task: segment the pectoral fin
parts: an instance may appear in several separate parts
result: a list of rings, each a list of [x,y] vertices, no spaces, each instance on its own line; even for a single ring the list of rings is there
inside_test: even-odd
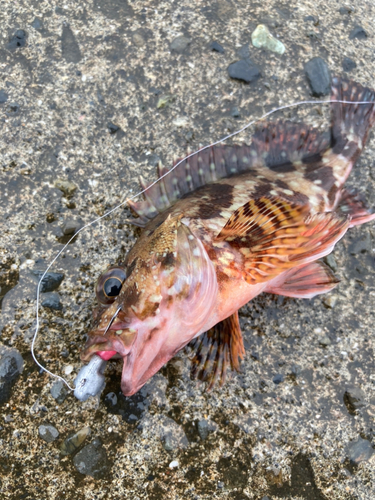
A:
[[[351,227],[375,220],[375,213],[367,207],[365,202],[362,197],[358,192],[354,191],[343,190],[342,193],[337,210],[340,213],[351,216],[351,220],[350,227]]]
[[[340,281],[332,272],[328,266],[321,262],[313,262],[301,267],[292,269],[278,278],[267,286],[266,292],[290,297],[301,298],[311,298],[317,295],[331,291]]]
[[[207,391],[209,391],[218,380],[222,386],[225,381],[228,367],[239,372],[240,361],[244,356],[245,352],[237,311],[234,314],[222,321],[206,332],[190,342],[189,346],[193,351],[191,374],[192,379],[198,378],[200,381],[207,382]]]
[[[255,200],[251,200],[234,212],[218,236],[218,240],[225,240],[238,249],[243,256],[244,278],[250,285],[268,281],[289,269],[322,257],[330,253],[335,244],[345,233],[350,225],[350,216],[329,212],[310,215],[310,205],[297,205],[281,199],[269,198],[262,198]]]

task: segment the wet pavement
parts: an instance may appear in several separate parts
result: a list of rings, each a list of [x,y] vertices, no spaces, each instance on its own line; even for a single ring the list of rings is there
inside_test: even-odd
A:
[[[344,74],[374,89],[374,6],[361,0],[353,9],[340,2],[258,2],[219,0],[215,2],[96,0],[55,4],[34,0],[2,4],[2,37],[0,41],[0,389],[0,494],[6,499],[98,499],[137,498],[162,499],[346,500],[375,498],[375,398],[374,343],[375,296],[374,223],[352,229],[338,245],[328,262],[342,281],[332,294],[305,301],[263,294],[240,311],[246,354],[241,373],[208,394],[189,377],[190,363],[186,353],[180,353],[135,395],[127,399],[120,393],[120,362],[109,362],[106,372],[107,384],[101,398],[80,402],[59,383],[40,370],[30,356],[30,345],[35,326],[36,284],[42,270],[77,230],[138,191],[138,174],[154,180],[157,161],[170,165],[175,157],[214,141],[277,106],[308,98],[322,90],[329,75]],[[43,286],[41,328],[36,354],[49,370],[66,377],[71,384],[81,367],[79,356],[95,305],[93,288],[98,275],[132,246],[138,232],[125,223],[131,212],[124,207],[82,233],[64,251]],[[351,176],[349,185],[362,191],[371,206],[375,206],[374,134]],[[260,23],[286,46],[283,55],[252,47],[251,34]],[[328,111],[316,105],[298,112],[309,123],[324,122]],[[320,81],[307,82],[306,63],[319,56]],[[228,67],[237,62],[236,68],[236,79],[229,78]],[[298,117],[294,109],[282,114],[288,118]]]

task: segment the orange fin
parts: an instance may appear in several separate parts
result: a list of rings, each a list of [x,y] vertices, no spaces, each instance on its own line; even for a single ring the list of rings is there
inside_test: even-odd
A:
[[[220,381],[220,386],[224,384],[228,367],[239,372],[240,363],[240,359],[243,359],[245,352],[240,325],[237,311],[234,314],[222,321],[205,333],[190,342],[189,346],[195,351],[192,359],[191,376],[193,379],[197,378],[202,381],[207,383],[207,392],[211,389],[217,381]]]
[[[292,269],[281,277],[280,281],[277,279],[267,287],[266,292],[290,297],[301,298],[311,298],[317,295],[331,291],[340,281],[332,272],[328,266],[321,262],[313,262],[301,267]]]
[[[218,236],[218,240],[225,240],[237,248],[243,256],[245,279],[249,284],[253,284],[268,281],[289,269],[322,257],[330,253],[336,242],[344,235],[350,224],[350,217],[330,212],[309,215],[310,207],[306,205],[297,205],[280,199],[270,198],[262,198],[255,200],[251,200],[234,212]]]
[[[375,214],[367,207],[365,202],[362,197],[358,192],[354,191],[343,190],[337,209],[337,212],[342,213],[346,215],[351,215],[351,220],[350,227],[351,227],[375,220]]]

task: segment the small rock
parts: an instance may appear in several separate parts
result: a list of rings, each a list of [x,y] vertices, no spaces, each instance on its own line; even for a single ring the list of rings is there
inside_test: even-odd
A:
[[[74,183],[67,180],[62,179],[58,179],[54,182],[54,186],[61,191],[68,197],[71,197],[77,189],[77,187]]]
[[[118,400],[117,395],[113,392],[111,392],[107,394],[104,399],[105,399],[105,402],[109,404],[109,405],[113,407],[117,405]]]
[[[263,496],[261,500],[269,500],[271,499],[267,496]]]
[[[173,124],[178,127],[185,127],[189,122],[188,118],[186,117],[177,117],[174,121],[173,119]]]
[[[361,462],[369,460],[373,454],[374,450],[370,442],[362,438],[358,438],[358,440],[350,443],[347,447],[347,455],[350,461],[355,464],[359,464]]]
[[[78,44],[75,37],[74,33],[68,25],[64,25],[61,38],[61,49],[62,57],[69,63],[78,63],[82,58],[81,52]]]
[[[49,293],[44,296],[43,295],[43,299],[41,303],[42,306],[53,310],[62,310],[63,307],[61,303],[59,294],[57,293]]]
[[[62,230],[64,235],[72,235],[76,233],[80,228],[82,226],[80,222],[76,220],[66,220],[64,224]]]
[[[284,381],[284,375],[282,374],[276,374],[273,378],[273,383],[277,385],[278,385]]]
[[[212,42],[211,42],[209,46],[210,50],[215,51],[220,53],[224,53],[225,52],[224,49],[218,42],[214,41]]]
[[[336,295],[331,294],[323,298],[323,304],[327,307],[332,309],[335,307],[338,298],[337,295]]]
[[[360,26],[358,25],[354,27],[349,36],[349,39],[357,39],[362,40],[367,38],[368,37],[367,32]]]
[[[23,366],[24,362],[22,357],[18,350],[14,348],[10,348],[0,344],[0,405],[6,402],[10,399],[12,389],[14,384],[23,370]]]
[[[346,6],[339,8],[339,13],[342,15],[350,14],[354,12],[354,7]]]
[[[76,454],[73,460],[74,465],[78,471],[82,474],[91,476],[96,479],[104,479],[109,474],[110,467],[106,452],[102,445],[101,441],[96,438],[93,442],[86,446]]]
[[[221,481],[218,481],[217,486],[219,489],[220,489],[224,488],[225,484]]]
[[[318,26],[319,24],[319,20],[316,16],[310,15],[306,16],[305,16],[303,20],[306,22],[312,22],[314,26]]]
[[[237,118],[241,116],[239,111],[238,107],[234,106],[231,110],[231,112],[230,113],[232,117]]]
[[[188,37],[182,35],[177,37],[171,42],[170,47],[171,50],[176,52],[181,53],[190,45],[191,41]]]
[[[2,90],[0,90],[0,104],[1,104],[5,103],[8,99],[8,95]]]
[[[66,385],[63,381],[59,379],[55,381],[50,390],[50,393],[55,400],[56,400],[58,404],[61,404],[65,399],[69,391],[69,390]]]
[[[325,263],[331,268],[334,272],[338,270],[338,268],[336,260],[334,255],[332,254],[330,254],[324,258]]]
[[[173,96],[169,94],[165,94],[160,97],[157,103],[157,108],[160,109],[161,109],[168,106],[174,101],[174,97]]]
[[[72,454],[79,449],[82,444],[86,438],[91,432],[91,430],[89,427],[85,427],[72,434],[65,439],[60,448],[61,454],[65,456]]]
[[[357,66],[357,64],[351,59],[347,57],[344,57],[342,64],[343,70],[347,72],[349,72],[356,68]]]
[[[326,62],[322,58],[318,57],[314,57],[306,63],[304,68],[306,76],[312,92],[312,95],[317,97],[324,96],[330,94],[331,77],[329,69]]]
[[[249,60],[240,60],[229,65],[228,70],[229,77],[249,83],[255,82],[261,75],[261,74],[257,66]]]
[[[35,18],[31,25],[34,29],[39,30],[43,29],[43,24],[42,20],[36,17]]]
[[[238,52],[237,52],[240,59],[249,59],[250,57],[250,49],[249,44],[245,44],[238,49]]]
[[[64,279],[64,274],[60,273],[51,272],[47,272],[42,281],[40,288],[41,293],[51,292],[56,290]],[[33,274],[40,280],[43,274],[43,271],[33,270]]]
[[[110,121],[107,125],[108,128],[110,133],[113,134],[115,134],[119,129],[120,131],[120,127],[116,125],[111,122]]]
[[[19,104],[14,102],[15,103],[11,103],[6,106],[6,112],[9,117],[13,117],[19,114],[20,110],[20,108]]]
[[[53,426],[49,424],[44,424],[46,425],[41,424],[43,425],[40,425],[38,431],[39,431],[39,435],[42,439],[48,443],[55,441],[58,438],[59,434],[58,430]]]
[[[163,415],[153,415],[147,414],[142,420],[139,427],[142,431],[143,437],[147,439],[151,437],[158,436],[162,442],[163,446],[166,451],[172,451],[178,448],[182,449],[186,449],[189,443],[182,427],[170,418]]]
[[[178,468],[179,466],[179,462],[176,460],[172,461],[169,465],[170,470],[171,469]]]
[[[299,365],[295,364],[291,366],[290,373],[293,377],[296,377],[300,375],[302,371],[302,369]]]
[[[353,414],[359,409],[365,406],[365,393],[359,387],[353,386],[349,386],[351,387],[346,388],[343,398],[344,403],[348,409],[349,413]]]
[[[282,55],[285,51],[285,47],[282,42],[273,37],[266,25],[259,24],[251,36],[252,42],[255,47],[259,48],[263,48],[278,54]]]
[[[322,336],[319,340],[319,344],[324,347],[326,347],[332,344],[332,343],[328,336]]]
[[[24,30],[20,29],[14,33],[10,39],[9,43],[7,45],[7,49],[10,50],[23,47],[26,45],[26,33]]]

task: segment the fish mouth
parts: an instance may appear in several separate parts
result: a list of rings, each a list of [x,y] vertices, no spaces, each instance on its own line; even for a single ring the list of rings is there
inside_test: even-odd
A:
[[[82,361],[85,362],[89,361],[94,354],[98,354],[103,359],[107,360],[114,357],[119,358],[120,357],[124,359],[129,353],[137,335],[137,331],[132,329],[119,329],[117,330],[111,330],[108,336],[104,336],[101,332],[90,332],[85,347],[80,356]]]

